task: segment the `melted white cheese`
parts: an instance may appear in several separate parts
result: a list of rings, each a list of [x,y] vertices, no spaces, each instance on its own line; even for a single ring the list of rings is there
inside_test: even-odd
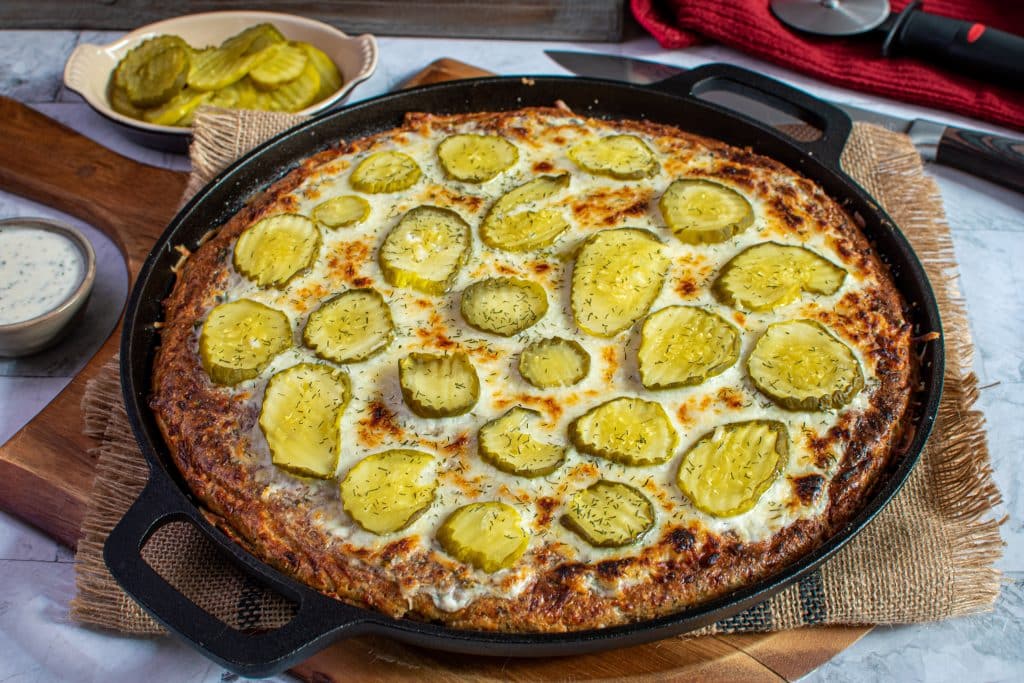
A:
[[[257,405],[269,376],[299,362],[318,360],[301,342],[301,330],[318,301],[350,286],[328,265],[333,254],[337,263],[355,255],[358,275],[368,278],[389,302],[398,333],[388,349],[369,360],[344,366],[351,377],[354,396],[342,421],[339,478],[366,454],[398,446],[424,447],[415,437],[446,444],[465,434],[469,439],[464,457],[439,451],[439,483],[434,504],[406,530],[383,538],[363,530],[343,513],[334,482],[312,485],[322,528],[341,541],[371,550],[410,534],[441,554],[433,534],[452,510],[475,500],[499,500],[516,506],[532,534],[531,549],[552,543],[563,543],[574,558],[586,562],[628,555],[637,548],[603,549],[592,547],[558,523],[562,507],[557,507],[547,528],[535,529],[535,500],[545,495],[561,500],[598,478],[592,472],[570,479],[581,464],[595,469],[599,476],[640,487],[655,503],[658,525],[644,539],[655,542],[668,523],[686,523],[748,541],[764,539],[798,519],[820,514],[828,504],[827,488],[809,505],[798,504],[788,477],[809,473],[833,474],[818,467],[802,436],[809,429],[821,437],[845,413],[863,411],[875,386],[872,363],[854,346],[866,374],[867,386],[842,412],[792,412],[780,409],[754,389],[745,372],[745,359],[762,331],[775,320],[805,316],[808,303],[829,311],[842,296],[867,284],[851,270],[841,290],[829,297],[808,295],[771,313],[740,316],[714,299],[706,284],[720,266],[742,249],[766,240],[803,244],[841,264],[825,234],[794,235],[772,230],[771,213],[759,198],[740,190],[752,203],[757,218],[751,227],[725,243],[697,246],[682,244],[664,226],[655,201],[679,172],[667,173],[657,139],[646,140],[664,164],[658,176],[640,181],[620,181],[581,172],[565,153],[580,136],[607,133],[583,126],[560,128],[561,144],[534,137],[532,144],[517,139],[521,157],[515,167],[482,186],[445,180],[434,150],[444,135],[406,133],[404,143],[382,139],[369,152],[398,148],[421,164],[423,179],[406,192],[362,196],[371,204],[370,219],[354,227],[323,231],[323,246],[317,265],[282,291],[260,288],[235,273],[225,294],[227,301],[247,297],[287,311],[295,329],[295,346],[277,357],[261,376],[231,390],[248,392]],[[602,228],[643,227],[659,236],[673,262],[666,283],[651,310],[674,304],[700,305],[718,313],[743,329],[741,360],[726,371],[696,387],[650,392],[641,387],[636,366],[637,326],[610,340],[589,336],[575,328],[569,304],[570,255],[581,240]],[[569,422],[613,396],[626,395],[661,401],[681,438],[677,454],[662,466],[628,467],[578,453],[570,446],[565,464],[550,476],[530,480],[500,472],[476,456],[476,433],[480,426],[520,402],[519,395],[551,397],[563,409],[557,416],[545,411],[546,438],[566,442]],[[720,519],[697,510],[674,484],[681,455],[701,436],[724,422],[768,418],[786,423],[793,442],[787,469],[747,513]],[[572,201],[599,188],[637,187],[654,191],[645,213],[610,225],[582,225],[569,208],[564,209],[573,226],[548,249],[525,254],[490,250],[475,232],[489,204],[504,192],[537,175],[533,166],[546,161],[555,171],[572,171],[571,185],[546,204]],[[447,296],[433,297],[408,289],[395,289],[385,282],[376,259],[378,246],[404,212],[422,203],[450,206],[473,226],[472,255]],[[397,360],[412,351],[431,350],[420,331],[439,328],[471,353],[483,387],[474,410],[457,418],[425,419],[414,415],[403,402],[397,379]],[[478,278],[515,271],[529,277],[537,261],[552,267],[539,280],[548,290],[550,309],[541,321],[515,337],[505,338],[473,331],[458,314],[459,291]],[[592,355],[591,373],[577,386],[541,391],[527,384],[515,370],[519,352],[528,343],[551,335],[576,339]],[[531,583],[529,562],[491,575],[474,570],[441,586],[415,586],[409,591],[426,591],[441,610],[457,610],[482,595],[518,593]],[[337,160],[315,173],[294,193],[300,213],[308,215],[316,205],[337,195],[354,194],[347,176],[365,153],[356,156],[339,174]],[[404,442],[383,441],[373,449],[362,446],[355,435],[373,400],[382,400],[408,435]],[[266,465],[267,495],[311,485],[274,468],[258,426],[250,434],[251,451]],[[423,196],[432,186],[444,186],[459,194],[484,197],[477,210]],[[675,288],[687,263],[702,265],[707,275],[696,294],[684,297]],[[740,393],[743,406],[731,409],[715,396],[726,388]],[[463,467],[462,479],[476,482],[471,495],[457,485],[455,472]],[[706,154],[697,154],[687,166],[695,169],[709,162]],[[606,382],[607,352],[612,354],[617,366]],[[473,125],[465,125],[456,132],[471,132]],[[684,422],[679,408],[688,405]]]

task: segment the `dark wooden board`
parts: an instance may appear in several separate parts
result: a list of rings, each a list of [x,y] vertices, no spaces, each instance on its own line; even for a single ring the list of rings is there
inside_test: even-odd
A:
[[[823,627],[776,633],[669,639],[642,646],[581,657],[516,660],[455,655],[405,647],[380,638],[360,638],[340,642],[309,659],[293,671],[302,678],[320,683],[356,680],[402,681],[409,680],[533,680],[544,678],[587,680],[681,680],[764,681],[795,680],[822,664],[867,633],[871,627]],[[186,179],[185,174],[147,166],[120,156],[22,104],[0,96],[0,189],[37,201],[84,220],[111,237],[124,254],[131,284],[156,238],[175,213]],[[80,406],[86,384],[116,352],[121,325],[73,381],[42,412],[0,448],[0,508],[21,517],[68,546],[75,546],[92,485],[94,462],[87,450],[96,444],[84,434]],[[439,59],[405,82],[405,87],[490,74],[452,59]]]
[[[0,26],[6,28],[117,29],[126,30],[171,17],[199,12],[222,10],[268,10],[301,15],[335,25],[350,33],[370,33],[391,35],[490,38],[617,41],[622,39],[625,14],[624,0],[336,0],[310,3],[293,1],[257,2],[198,0],[170,3],[147,0],[86,0],[74,2],[63,0],[4,0],[0,5]]]

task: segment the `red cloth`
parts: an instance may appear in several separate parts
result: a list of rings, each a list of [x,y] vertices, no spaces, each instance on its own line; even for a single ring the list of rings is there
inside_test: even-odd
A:
[[[952,111],[1024,130],[1024,84],[1017,84],[1017,89],[998,86],[908,57],[885,58],[881,54],[881,42],[866,36],[839,38],[810,36],[790,30],[771,14],[768,0],[630,0],[633,15],[665,48],[683,48],[712,39],[758,57],[839,85],[913,103]],[[923,9],[936,14],[979,22],[1007,32],[1024,35],[1024,2],[1017,0],[933,0],[924,3]],[[893,12],[902,9],[910,0],[892,0]]]

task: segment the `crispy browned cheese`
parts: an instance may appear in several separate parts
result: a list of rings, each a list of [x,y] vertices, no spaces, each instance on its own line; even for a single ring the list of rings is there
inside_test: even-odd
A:
[[[457,628],[523,632],[555,632],[606,627],[670,614],[722,595],[780,571],[839,531],[862,506],[911,427],[906,417],[916,371],[904,305],[884,264],[850,217],[814,183],[772,159],[652,122],[589,120],[551,107],[508,112],[445,116],[410,114],[402,127],[318,153],[248,203],[187,260],[167,301],[149,402],[177,466],[199,500],[253,555],[325,594],[396,617],[438,621]],[[739,378],[734,387],[687,388],[684,395],[646,391],[633,376],[636,350],[627,344],[628,332],[608,340],[573,333],[592,345],[595,363],[584,384],[558,393],[517,385],[504,393],[498,387],[515,377],[517,357],[493,346],[494,338],[467,327],[437,299],[417,293],[408,307],[391,306],[397,329],[408,331],[408,351],[466,352],[492,393],[482,393],[477,421],[431,433],[424,418],[413,418],[392,386],[361,386],[358,363],[346,368],[360,401],[340,435],[341,475],[364,455],[395,446],[435,452],[444,466],[443,481],[467,499],[443,501],[449,511],[484,494],[518,506],[531,539],[527,552],[509,569],[486,577],[444,552],[430,534],[415,527],[365,543],[356,536],[336,533],[326,519],[344,519],[335,481],[288,480],[288,486],[268,486],[268,461],[259,444],[259,397],[268,375],[234,388],[211,383],[198,357],[196,339],[207,314],[239,279],[232,266],[232,249],[239,234],[258,219],[295,208],[305,185],[332,174],[347,177],[354,157],[377,147],[400,149],[415,137],[469,131],[501,135],[524,150],[586,132],[642,136],[660,159],[662,187],[681,173],[725,182],[751,200],[762,219],[743,239],[814,241],[864,286],[820,305],[804,300],[789,307],[787,317],[818,320],[854,349],[870,373],[862,399],[839,412],[827,431],[791,427],[792,466],[777,488],[795,509],[811,510],[761,538],[714,530],[673,485],[680,455],[707,431],[694,425],[706,418],[730,423],[738,410],[749,420],[772,404]],[[672,460],[639,487],[652,501],[660,523],[636,545],[584,553],[573,551],[574,536],[559,523],[569,496],[600,478],[603,459],[573,453],[542,494],[510,485],[488,488],[488,477],[474,474],[476,429],[513,404],[537,408],[543,419],[563,424],[610,398],[615,387],[630,386],[631,395],[661,402],[679,431],[680,443]],[[657,195],[643,180],[603,179],[586,194],[568,194],[547,203],[576,222],[580,236],[629,225],[640,216],[658,216]],[[330,287],[294,285],[274,296],[316,298],[294,303],[298,311],[314,311],[320,301],[351,287],[376,287],[387,298],[395,292],[375,268],[379,239],[353,232],[342,251],[322,254]],[[382,236],[404,211],[432,201],[461,213],[475,234],[490,204],[480,188],[464,184],[439,189],[440,176],[393,197],[393,215],[383,220]],[[654,310],[670,304],[705,305],[696,299],[735,248],[713,259],[674,259]],[[560,242],[514,267],[516,277],[533,277],[547,288],[553,309],[568,299],[569,278],[562,276],[574,245]],[[564,157],[564,146],[547,161],[524,160],[521,173],[583,173]],[[742,329],[765,320],[720,309]],[[567,429],[546,434],[545,439],[568,444]],[[721,246],[696,245],[689,253],[710,254]],[[444,598],[460,591],[470,596],[453,605]],[[675,238],[666,228],[657,237],[667,245]],[[462,269],[469,278],[478,264],[471,260]],[[554,334],[545,327],[528,340]],[[425,322],[421,330],[403,312]],[[614,342],[618,352],[601,353]]]

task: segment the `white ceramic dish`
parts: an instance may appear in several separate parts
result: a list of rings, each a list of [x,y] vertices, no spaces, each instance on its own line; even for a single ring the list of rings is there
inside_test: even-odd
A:
[[[111,74],[119,61],[134,47],[146,39],[163,34],[177,35],[193,46],[219,45],[223,40],[253,25],[266,22],[274,24],[286,38],[310,43],[324,51],[337,65],[343,76],[343,86],[331,96],[297,113],[311,115],[330,109],[345,100],[355,86],[370,77],[377,65],[377,46],[375,38],[368,34],[352,37],[325,23],[289,14],[251,11],[225,11],[188,15],[165,20],[142,27],[107,45],[82,44],[74,49],[64,69],[64,85],[82,96],[89,105],[101,115],[122,126],[128,136],[146,146],[175,151],[186,151],[192,129],[152,124],[127,117],[114,111],[109,104],[106,93]]]
[[[79,251],[82,259],[82,277],[76,288],[57,306],[37,316],[18,322],[0,325],[0,357],[16,357],[32,354],[57,342],[72,326],[78,313],[83,312],[93,287],[96,275],[96,260],[94,251],[88,239],[75,228],[53,220],[40,218],[12,218],[0,220],[0,227],[21,227],[57,233],[69,239]],[[40,282],[39,287],[45,287],[47,283]]]

